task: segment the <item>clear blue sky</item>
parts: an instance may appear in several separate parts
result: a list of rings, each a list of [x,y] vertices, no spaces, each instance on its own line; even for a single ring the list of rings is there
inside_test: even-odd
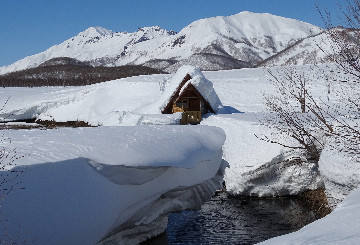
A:
[[[202,18],[218,16],[226,16],[238,13],[242,11],[248,11],[262,13],[269,13],[281,16],[301,20],[321,27],[325,26],[315,7],[316,3],[327,8],[333,12],[337,9],[336,4],[340,0],[75,0],[0,0],[0,66],[8,65],[24,57],[41,52],[54,45],[62,42],[91,26],[99,26],[116,31],[123,31],[134,32],[139,27],[158,25],[164,29],[179,31],[192,22]]]

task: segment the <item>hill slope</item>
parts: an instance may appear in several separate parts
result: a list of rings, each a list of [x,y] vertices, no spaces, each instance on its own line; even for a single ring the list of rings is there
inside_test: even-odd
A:
[[[339,55],[341,48],[339,45],[331,40],[328,30],[320,33],[303,39],[297,42],[293,45],[259,63],[257,67],[272,66],[303,65],[306,64],[317,64],[329,62],[335,62],[336,60],[340,60],[343,58]],[[355,57],[360,52],[358,48],[360,44],[358,37],[360,36],[359,30],[347,29],[339,27],[330,30],[333,35],[347,37],[347,42],[342,48],[350,48]]]

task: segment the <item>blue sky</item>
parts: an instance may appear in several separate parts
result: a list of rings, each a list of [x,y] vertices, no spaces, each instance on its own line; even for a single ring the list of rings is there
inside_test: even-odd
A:
[[[0,0],[0,66],[8,65],[24,57],[41,52],[54,45],[62,42],[91,26],[99,26],[116,31],[123,31],[134,32],[139,27],[158,25],[164,29],[179,31],[192,22],[199,19],[216,16],[226,16],[238,13],[242,11],[248,11],[262,13],[264,12],[299,20],[323,27],[324,25],[315,7],[316,3],[322,6],[326,6],[331,12],[335,12],[337,8],[336,4],[340,0],[180,0],[75,0]]]

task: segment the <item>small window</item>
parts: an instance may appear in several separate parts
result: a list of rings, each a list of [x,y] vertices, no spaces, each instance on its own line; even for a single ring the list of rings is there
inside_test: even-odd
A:
[[[186,100],[179,100],[176,102],[176,106],[180,108],[188,108],[188,101]]]

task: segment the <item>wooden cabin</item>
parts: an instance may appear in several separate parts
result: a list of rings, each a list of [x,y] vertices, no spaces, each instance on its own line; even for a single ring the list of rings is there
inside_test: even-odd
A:
[[[204,97],[196,88],[193,84],[187,82],[193,78],[188,74],[187,74],[172,95],[167,105],[162,111],[163,114],[170,114],[178,112],[182,112],[181,124],[199,124],[202,118],[202,115],[210,112],[215,113],[214,109],[213,109],[208,101]]]

